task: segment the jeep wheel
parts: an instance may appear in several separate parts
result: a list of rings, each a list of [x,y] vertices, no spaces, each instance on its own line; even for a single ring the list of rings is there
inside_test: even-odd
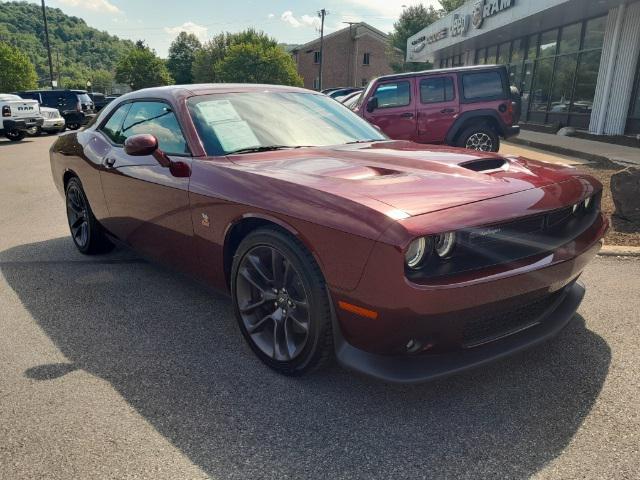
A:
[[[27,134],[23,131],[15,130],[10,130],[5,132],[5,137],[11,141],[17,142],[23,140]]]
[[[67,128],[68,128],[71,130],[78,130],[80,127],[80,123],[74,122],[72,122],[67,124]]]
[[[486,125],[475,125],[464,130],[458,139],[457,146],[469,149],[488,152],[497,152],[499,149],[499,138],[495,131],[490,127]]]

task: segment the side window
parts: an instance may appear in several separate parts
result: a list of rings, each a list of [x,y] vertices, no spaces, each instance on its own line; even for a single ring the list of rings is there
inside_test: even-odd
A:
[[[137,134],[153,134],[158,140],[159,148],[168,154],[175,154],[179,155],[189,153],[187,146],[177,119],[171,108],[168,104],[161,102],[148,102],[143,101],[132,103],[124,122],[121,133],[124,139]]]
[[[505,95],[501,77],[498,71],[487,71],[489,72],[468,73],[463,75],[463,94],[465,99],[470,100],[492,98],[503,98]]]
[[[405,106],[409,105],[411,100],[410,89],[410,81],[400,81],[381,84],[376,88],[374,95],[378,100],[378,108],[387,108]]]
[[[444,102],[453,100],[454,94],[453,82],[451,77],[438,77],[434,78],[421,79],[420,83],[420,99],[423,104]]]
[[[104,125],[101,130],[110,140],[116,144],[121,145],[123,144],[126,137],[122,135],[122,125],[131,104],[127,103],[117,108]]]

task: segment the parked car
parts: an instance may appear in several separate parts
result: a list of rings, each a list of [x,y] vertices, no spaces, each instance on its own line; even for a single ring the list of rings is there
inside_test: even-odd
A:
[[[351,91],[347,93],[338,95],[334,97],[333,98],[341,103],[342,103],[346,100],[345,99],[353,97],[353,96],[361,93],[364,89],[365,88],[359,88]]]
[[[10,94],[0,94],[0,109],[1,113],[0,122],[0,135],[4,135],[8,139],[12,141],[20,141],[26,136],[27,130],[41,126],[44,121],[38,102],[31,100],[26,100],[16,95]]]
[[[351,93],[355,91],[360,91],[364,89],[361,87],[343,87],[333,90],[326,94],[327,95],[335,99],[337,99],[337,97],[342,97]]]
[[[357,102],[359,98],[362,94],[362,90],[360,90],[351,93],[339,99],[338,101],[347,107],[351,109]]]
[[[370,122],[378,126],[391,138],[430,144],[444,144],[478,150],[498,152],[500,137],[507,138],[519,134],[518,117],[520,96],[511,94],[506,66],[483,65],[397,74],[380,77],[371,82],[356,106],[356,112]]]
[[[33,90],[31,91],[23,91],[17,93],[23,98],[27,98],[37,100],[43,106],[58,109],[65,120],[67,128],[75,131],[95,117],[95,110],[93,102],[85,90]]]
[[[44,118],[44,123],[40,126],[34,127],[29,130],[27,134],[36,136],[42,133],[53,134],[60,133],[66,130],[65,120],[57,109],[46,107],[39,107]]]
[[[105,106],[112,101],[113,97],[109,97],[102,93],[93,92],[89,92],[88,95],[91,99],[93,101],[96,112],[100,111]]]
[[[143,89],[126,95],[108,105],[87,129],[58,137],[50,152],[52,178],[65,200],[71,238],[80,252],[93,255],[108,250],[116,240],[149,257],[200,278],[213,287],[229,293],[240,330],[256,355],[268,366],[286,375],[299,375],[319,366],[334,353],[342,365],[388,381],[411,382],[435,378],[512,354],[557,334],[571,320],[585,292],[577,277],[598,251],[608,224],[600,209],[601,183],[575,169],[511,156],[390,140],[371,125],[325,95],[293,87],[221,84]]]

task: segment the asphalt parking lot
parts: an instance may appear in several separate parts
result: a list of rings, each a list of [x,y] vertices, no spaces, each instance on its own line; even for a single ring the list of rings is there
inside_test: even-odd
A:
[[[335,365],[301,380],[281,377],[262,366],[242,340],[233,319],[229,301],[189,279],[142,260],[123,248],[101,257],[85,257],[76,252],[68,235],[63,203],[51,181],[47,150],[55,138],[42,137],[15,144],[0,140],[0,479],[143,478],[155,479],[362,478],[640,478],[640,259],[598,257],[582,276],[588,293],[574,320],[556,339],[522,354],[452,378],[416,386],[391,386],[352,374]]]

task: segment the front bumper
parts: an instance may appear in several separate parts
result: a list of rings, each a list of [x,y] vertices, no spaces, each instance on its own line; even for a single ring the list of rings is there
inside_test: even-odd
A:
[[[19,119],[15,120],[11,119],[4,120],[4,125],[3,129],[7,131],[17,130],[20,131],[25,131],[34,127],[41,127],[44,122],[44,118],[40,117],[35,117],[33,118],[23,119]]]
[[[573,317],[584,295],[585,289],[580,283],[574,281],[566,287],[552,305],[536,319],[534,325],[521,331],[486,344],[474,348],[438,354],[399,355],[395,356],[370,353],[350,345],[342,336],[339,326],[334,321],[334,339],[337,359],[345,367],[381,380],[396,383],[416,383],[432,380],[464,371],[513,354],[543,342],[559,333]]]
[[[58,131],[62,130],[65,126],[65,122],[64,118],[60,117],[55,119],[46,119],[43,124],[41,128],[44,132],[53,131]]]

